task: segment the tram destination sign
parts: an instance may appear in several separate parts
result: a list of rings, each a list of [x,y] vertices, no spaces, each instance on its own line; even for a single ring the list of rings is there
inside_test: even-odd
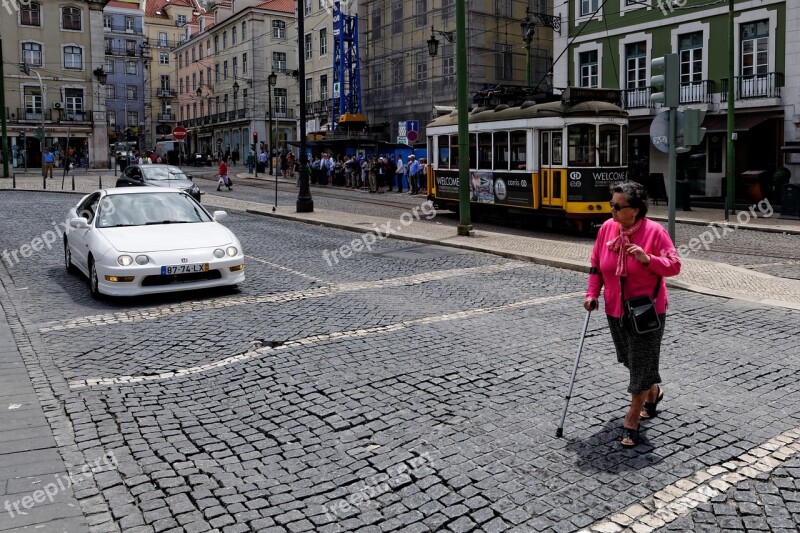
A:
[[[603,167],[599,168],[573,168],[568,170],[567,181],[567,201],[580,202],[606,200],[611,198],[610,188],[611,184],[626,180],[627,176],[627,169],[618,167]]]

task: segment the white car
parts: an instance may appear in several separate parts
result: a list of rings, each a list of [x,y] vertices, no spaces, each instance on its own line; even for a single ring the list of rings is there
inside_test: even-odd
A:
[[[67,214],[67,230],[64,237],[64,258],[68,272],[80,271],[88,277],[91,297],[112,296],[128,296],[224,286],[234,286],[244,281],[244,256],[240,242],[233,233],[218,222],[227,216],[224,211],[215,211],[212,215],[187,193],[176,189],[142,187],[138,188],[115,188],[99,190],[86,196]]]

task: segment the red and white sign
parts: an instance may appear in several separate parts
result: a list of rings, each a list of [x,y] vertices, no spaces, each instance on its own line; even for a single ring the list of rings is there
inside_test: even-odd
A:
[[[414,130],[410,130],[406,132],[406,137],[409,143],[413,143],[417,141],[418,139],[418,132]]]
[[[187,130],[183,127],[175,127],[172,131],[173,138],[180,141],[185,139],[187,135]]]

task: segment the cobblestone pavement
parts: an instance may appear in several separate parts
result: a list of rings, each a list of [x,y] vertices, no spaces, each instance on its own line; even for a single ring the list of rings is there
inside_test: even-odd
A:
[[[52,397],[56,407],[45,411],[67,471],[78,473],[81,467],[113,452],[115,463],[72,489],[91,531],[365,531],[599,531],[721,528],[765,522],[772,531],[798,522],[800,417],[797,413],[800,313],[673,289],[662,356],[665,400],[658,418],[643,425],[644,443],[633,451],[618,446],[626,401],[626,372],[615,363],[605,318],[593,316],[562,440],[554,437],[583,316],[581,306],[585,274],[479,253],[385,239],[331,268],[321,254],[353,239],[352,232],[245,214],[233,214],[225,223],[237,233],[247,253],[247,281],[237,290],[97,302],[89,298],[86,280],[64,273],[60,250],[46,250],[13,266],[3,262],[0,274],[9,321],[28,369],[43,377],[34,384],[40,398]],[[0,226],[0,249],[9,249],[51,228],[75,200],[73,196],[22,193],[0,194],[2,210],[13,223]],[[18,492],[33,491],[49,479],[34,475],[20,479]],[[51,522],[44,530],[84,531]],[[0,530],[15,528],[14,520],[2,514]]]

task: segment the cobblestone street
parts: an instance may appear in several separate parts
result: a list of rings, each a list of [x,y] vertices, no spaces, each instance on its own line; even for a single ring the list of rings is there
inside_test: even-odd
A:
[[[39,531],[182,531],[263,532],[503,531],[796,531],[800,520],[800,386],[799,311],[672,289],[662,355],[665,400],[657,419],[642,424],[644,444],[633,450],[620,449],[622,418],[628,405],[627,372],[616,361],[605,315],[593,313],[562,439],[554,437],[584,317],[585,274],[466,250],[386,239],[331,266],[323,254],[353,241],[354,232],[231,211],[225,224],[240,238],[246,254],[246,282],[237,289],[96,302],[90,298],[86,279],[65,273],[60,245],[0,269],[2,308],[56,442],[35,464],[20,468],[9,450],[22,439],[0,438],[0,502],[15,502],[48,484],[61,469],[76,475],[105,456],[114,460],[33,510],[54,515]],[[73,195],[2,191],[0,201],[7,223],[0,228],[0,249],[14,249],[49,230],[79,198]],[[705,260],[765,266],[763,272],[796,280],[797,236],[740,231]],[[33,513],[13,515],[5,509],[0,516],[0,531],[33,526]],[[236,187],[231,197],[267,203],[270,192]],[[0,392],[0,412],[6,413],[14,397]],[[588,241],[563,235],[565,245]],[[703,228],[686,225],[681,236]]]

